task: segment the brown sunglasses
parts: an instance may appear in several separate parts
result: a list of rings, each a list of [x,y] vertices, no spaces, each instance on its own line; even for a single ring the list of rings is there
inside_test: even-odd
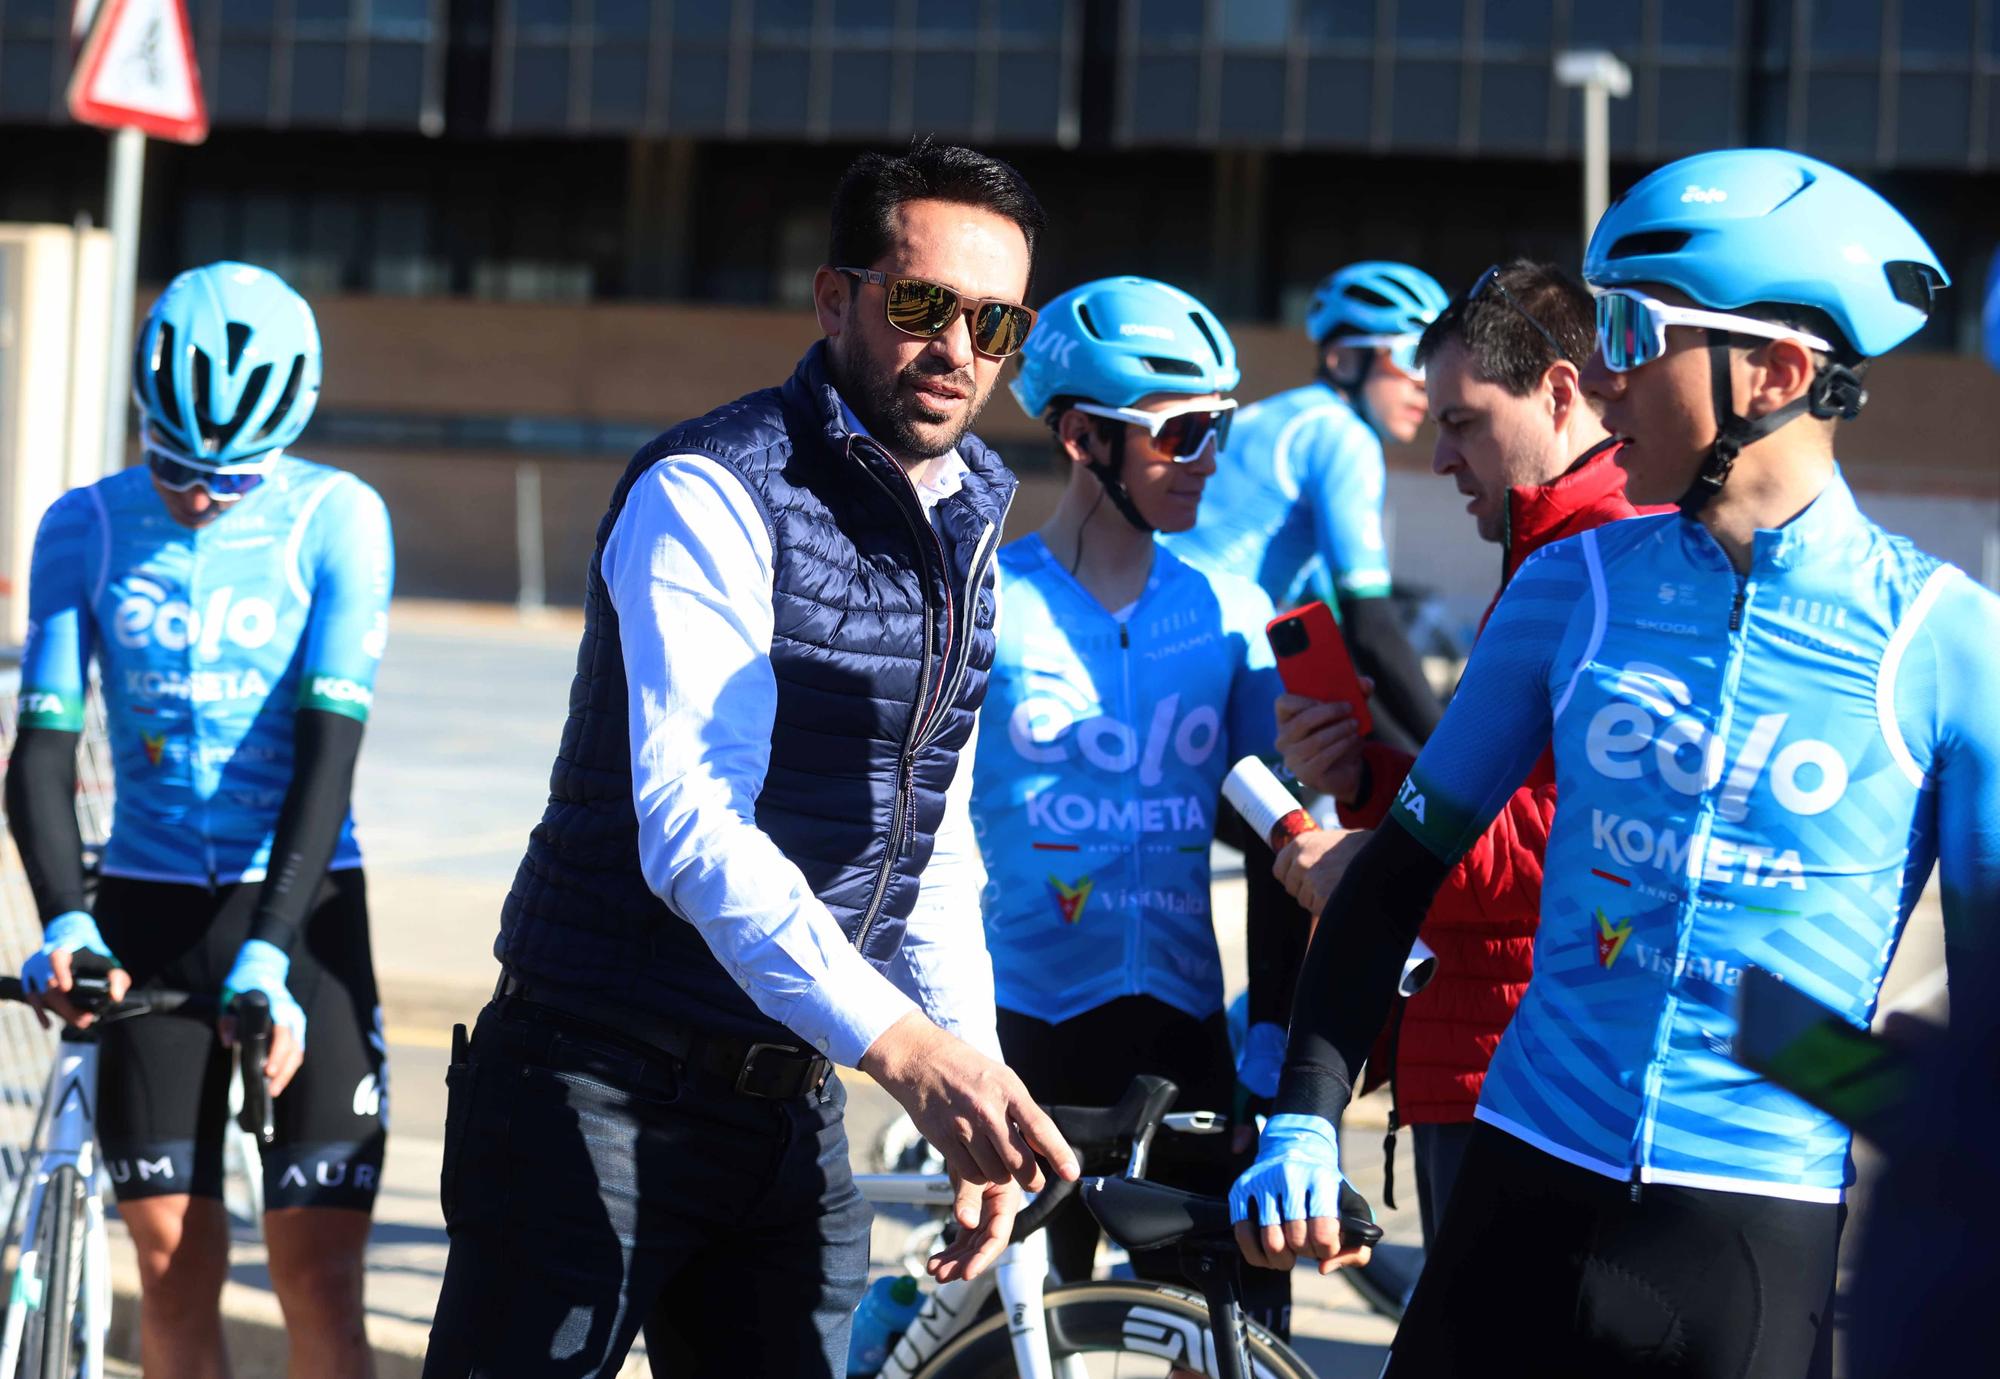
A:
[[[915,277],[891,276],[876,270],[836,267],[832,271],[884,287],[887,322],[900,331],[920,338],[931,339],[947,329],[961,314],[968,316],[972,342],[978,352],[1002,359],[1021,350],[1038,313],[1014,302],[969,297],[948,286]]]

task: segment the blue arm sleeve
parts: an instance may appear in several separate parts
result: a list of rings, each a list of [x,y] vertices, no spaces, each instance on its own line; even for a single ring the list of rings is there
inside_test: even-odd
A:
[[[27,638],[21,664],[19,727],[79,732],[83,729],[87,666],[96,641],[91,608],[91,582],[101,558],[96,510],[92,496],[83,489],[66,494],[48,509],[38,529],[31,560]]]
[[[371,706],[375,674],[386,646],[388,605],[393,585],[394,563],[392,536],[386,508],[377,492],[351,475],[340,474],[328,480],[333,487],[313,518],[313,537],[307,544],[315,556],[310,582],[311,611],[298,707],[340,714],[365,723]]]
[[[1317,548],[1337,596],[1346,599],[1382,597],[1390,592],[1391,580],[1383,531],[1383,513],[1386,471],[1381,443],[1362,421],[1348,413],[1336,411],[1301,437],[1294,463],[1300,488],[1311,504]]]
[[[1442,862],[1454,865],[1481,835],[1526,776],[1549,741],[1560,693],[1583,653],[1580,645],[1597,609],[1588,565],[1596,559],[1594,533],[1542,549],[1518,571],[1478,640],[1458,690],[1439,727],[1420,754],[1391,809],[1391,817]]]
[[[1994,925],[2000,918],[2000,708],[1993,695],[2000,682],[2000,597],[1964,578],[1953,576],[1921,629],[1930,656],[1906,656],[1899,682],[1899,704],[1935,704],[1935,723],[1926,726],[1933,746],[1929,771],[1935,793],[1935,849],[1938,857],[1948,961],[1954,977],[1965,970],[1965,955],[1995,946]],[[1913,692],[1912,680],[1927,674],[1936,676],[1932,695]],[[1905,722],[1906,739],[1922,730]]]

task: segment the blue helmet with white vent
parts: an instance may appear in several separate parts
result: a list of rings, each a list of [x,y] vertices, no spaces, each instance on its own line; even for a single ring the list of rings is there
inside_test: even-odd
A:
[[[1826,314],[1859,356],[1880,356],[1918,331],[1930,315],[1934,294],[1950,281],[1933,250],[1898,211],[1864,183],[1830,164],[1786,150],[1738,149],[1699,154],[1664,166],[1635,184],[1607,210],[1591,238],[1583,270],[1594,289],[1649,284],[1673,287],[1707,308],[1726,311],[1767,302],[1808,307]]]
[[[1306,315],[1305,330],[1314,344],[1324,346],[1339,337],[1358,336],[1380,337],[1418,335],[1448,306],[1451,297],[1433,277],[1412,265],[1391,261],[1363,261],[1343,267],[1326,277],[1315,289]]]
[[[1064,292],[1044,306],[1022,351],[1022,364],[1010,389],[1029,416],[1041,418],[1055,398],[1072,397],[1120,408],[1159,393],[1207,394],[1231,392],[1240,379],[1233,342],[1219,320],[1196,298],[1163,282],[1124,275],[1096,280]]]
[[[316,405],[323,371],[320,339],[311,307],[277,275],[254,265],[224,261],[185,272],[174,279],[149,313],[137,343],[133,365],[133,396],[144,417],[146,445],[186,465],[211,472],[246,472],[265,468],[302,432]]]

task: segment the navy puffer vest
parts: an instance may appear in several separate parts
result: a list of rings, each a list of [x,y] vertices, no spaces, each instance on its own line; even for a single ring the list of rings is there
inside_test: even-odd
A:
[[[530,985],[561,986],[622,1006],[684,1019],[689,1028],[775,1042],[798,1040],[760,1012],[714,958],[698,931],[652,893],[640,872],[619,622],[599,570],[604,546],[634,482],[664,456],[700,453],[738,474],[764,518],[773,550],[775,631],[771,654],[778,690],[771,759],[754,820],[792,862],[865,958],[880,969],[894,957],[940,822],[944,797],[983,695],[994,652],[994,600],[986,578],[1015,480],[992,452],[968,435],[958,449],[970,469],[959,492],[939,503],[933,525],[903,471],[875,442],[849,433],[816,344],[784,386],[759,391],[667,431],[638,453],[615,489],[588,572],[583,639],[548,804],[505,903],[495,956]]]

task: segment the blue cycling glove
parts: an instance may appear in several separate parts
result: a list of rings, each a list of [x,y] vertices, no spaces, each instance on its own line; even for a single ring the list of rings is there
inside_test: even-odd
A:
[[[225,981],[221,999],[225,1009],[241,994],[255,990],[267,998],[274,1023],[291,1030],[301,1051],[305,1045],[306,1016],[285,985],[292,959],[283,950],[265,940],[251,939],[243,944]]]
[[[49,989],[53,981],[52,956],[58,952],[90,951],[106,959],[115,967],[119,964],[106,944],[93,917],[87,912],[76,910],[59,914],[45,927],[44,944],[24,962],[19,976],[26,991],[38,994]]]
[[[1263,1022],[1251,1026],[1246,1035],[1237,1068],[1237,1080],[1253,1097],[1267,1102],[1276,1096],[1287,1049],[1288,1037],[1286,1029],[1277,1023]]]
[[[1339,1190],[1342,1183],[1335,1130],[1330,1121],[1315,1115],[1280,1114],[1269,1118],[1260,1137],[1255,1162],[1236,1181],[1228,1194],[1232,1222],[1254,1221],[1259,1227],[1280,1222],[1339,1215]]]

